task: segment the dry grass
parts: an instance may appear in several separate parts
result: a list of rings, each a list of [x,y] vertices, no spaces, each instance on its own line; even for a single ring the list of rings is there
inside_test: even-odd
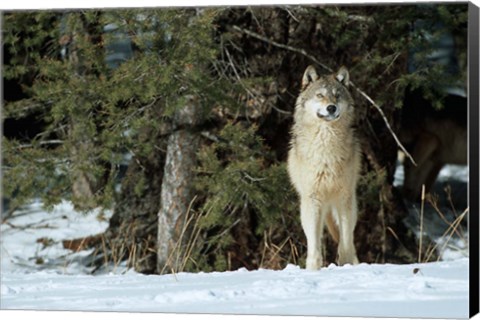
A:
[[[452,200],[450,187],[445,188],[448,201],[455,218],[453,221],[449,221],[443,212],[438,202],[438,197],[430,195],[426,198],[422,187],[422,203],[420,217],[420,228],[419,251],[418,262],[430,262],[437,252],[437,257],[436,261],[440,260],[447,247],[451,242],[454,235],[465,243],[469,242],[461,224],[464,219],[467,215],[469,211],[468,207],[459,215],[456,210]],[[424,216],[423,218],[424,204],[425,200],[428,200],[428,202],[443,222],[447,225],[447,229],[443,233],[441,237],[434,243],[432,241],[426,249],[424,255],[422,258],[423,238],[423,232]]]
[[[200,213],[192,210],[193,205],[197,198],[197,196],[195,196],[190,203],[186,213],[185,221],[177,240],[175,243],[171,243],[170,247],[171,249],[167,261],[159,274],[164,274],[166,270],[168,270],[175,275],[176,273],[183,272],[188,262],[196,264],[195,260],[191,257],[193,251],[197,243],[201,229],[199,224],[201,219],[209,214],[209,210],[203,215]]]
[[[271,226],[268,231],[266,229],[263,235],[263,241],[262,246],[263,246],[261,259],[260,260],[259,268],[270,269],[278,270],[283,268],[285,264],[292,263],[296,265],[298,264],[299,252],[297,246],[292,238],[288,236],[277,245],[272,239],[272,236],[275,232]]]
[[[439,254],[437,260],[437,261],[440,260],[441,255],[445,250],[447,246],[451,240],[453,235],[458,232],[459,227],[462,221],[469,211],[469,208],[466,208],[461,215],[458,216],[454,221],[450,223],[448,228],[447,229],[443,234],[441,238],[446,240],[443,244],[441,248],[439,250]],[[433,254],[437,249],[439,245],[438,241],[434,246],[427,250],[426,259],[425,257],[424,262],[429,262]],[[467,243],[467,239],[465,237],[461,239]]]

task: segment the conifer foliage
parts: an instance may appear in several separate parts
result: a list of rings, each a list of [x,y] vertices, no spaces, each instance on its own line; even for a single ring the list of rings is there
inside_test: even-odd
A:
[[[3,21],[4,74],[3,141],[3,190],[11,211],[34,198],[41,198],[48,208],[64,199],[72,201],[78,210],[86,212],[95,207],[114,210],[108,230],[87,243],[96,248],[91,262],[105,268],[107,262],[127,260],[128,265],[143,273],[225,270],[240,268],[282,268],[288,263],[304,264],[306,250],[304,237],[299,223],[298,202],[289,181],[285,166],[293,110],[302,74],[308,64],[316,64],[319,70],[347,65],[353,82],[381,106],[394,130],[398,130],[403,97],[406,87],[419,88],[441,108],[441,95],[426,84],[439,80],[456,84],[466,73],[443,77],[441,68],[420,64],[415,72],[408,72],[407,58],[413,49],[429,43],[414,26],[420,19],[433,38],[444,29],[454,34],[461,71],[466,67],[466,4],[440,5],[376,6],[303,6],[224,8],[98,10],[43,12],[6,12]],[[378,113],[364,97],[352,89],[358,114],[357,129],[362,136],[363,166],[359,194],[360,217],[356,233],[357,251],[362,262],[409,262],[416,256],[416,241],[401,222],[405,214],[400,195],[392,185],[398,146]],[[327,250],[327,261],[334,262],[333,250]],[[417,53],[416,59],[421,62],[427,58]]]

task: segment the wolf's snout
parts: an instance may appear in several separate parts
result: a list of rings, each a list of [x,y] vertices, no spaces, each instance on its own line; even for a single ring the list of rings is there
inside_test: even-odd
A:
[[[326,108],[329,114],[333,114],[337,111],[337,107],[334,105],[328,105],[327,108]]]

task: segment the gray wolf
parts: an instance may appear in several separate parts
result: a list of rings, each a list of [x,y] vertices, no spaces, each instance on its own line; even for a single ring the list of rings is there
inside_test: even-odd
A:
[[[323,266],[323,233],[325,224],[332,237],[338,244],[337,261],[339,265],[358,263],[354,241],[354,231],[357,220],[357,210],[356,187],[361,165],[360,145],[353,128],[354,116],[353,100],[347,88],[349,81],[349,73],[345,67],[341,67],[338,72],[330,75],[319,77],[314,67],[310,65],[304,72],[301,92],[296,102],[287,164],[290,178],[300,198],[301,223],[307,239],[307,252],[306,269],[317,270]]]
[[[425,191],[430,192],[440,170],[446,164],[467,165],[468,144],[467,121],[468,115],[467,98],[457,95],[449,94],[442,100],[443,108],[439,110],[435,109],[430,101],[424,98],[420,90],[407,90],[402,111],[402,118],[399,138],[418,165],[413,165],[408,159],[404,159],[404,175],[403,194],[405,198],[411,201],[418,200],[421,195],[422,185],[425,185]]]

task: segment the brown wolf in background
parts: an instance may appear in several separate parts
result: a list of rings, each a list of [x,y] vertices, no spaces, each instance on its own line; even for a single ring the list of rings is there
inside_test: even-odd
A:
[[[412,201],[420,199],[422,186],[424,183],[426,192],[430,191],[440,171],[445,164],[467,165],[468,141],[467,125],[468,115],[467,98],[457,95],[449,94],[442,100],[444,108],[437,110],[433,107],[432,103],[425,99],[419,90],[414,91],[407,91],[404,101],[404,106],[402,110],[402,123],[399,137],[418,165],[413,165],[408,159],[404,159],[404,176],[403,193],[406,198]]]
[[[349,73],[344,66],[338,72],[331,75],[319,77],[314,67],[309,66],[304,73],[301,92],[296,102],[290,149],[288,156],[288,169],[291,180],[299,195],[301,210],[301,223],[307,239],[307,269],[316,270],[323,266],[322,242],[325,223],[331,235],[338,244],[338,265],[358,263],[354,242],[354,231],[357,220],[356,186],[359,175],[361,161],[360,146],[352,127],[354,119],[353,99],[346,87],[349,81]]]

